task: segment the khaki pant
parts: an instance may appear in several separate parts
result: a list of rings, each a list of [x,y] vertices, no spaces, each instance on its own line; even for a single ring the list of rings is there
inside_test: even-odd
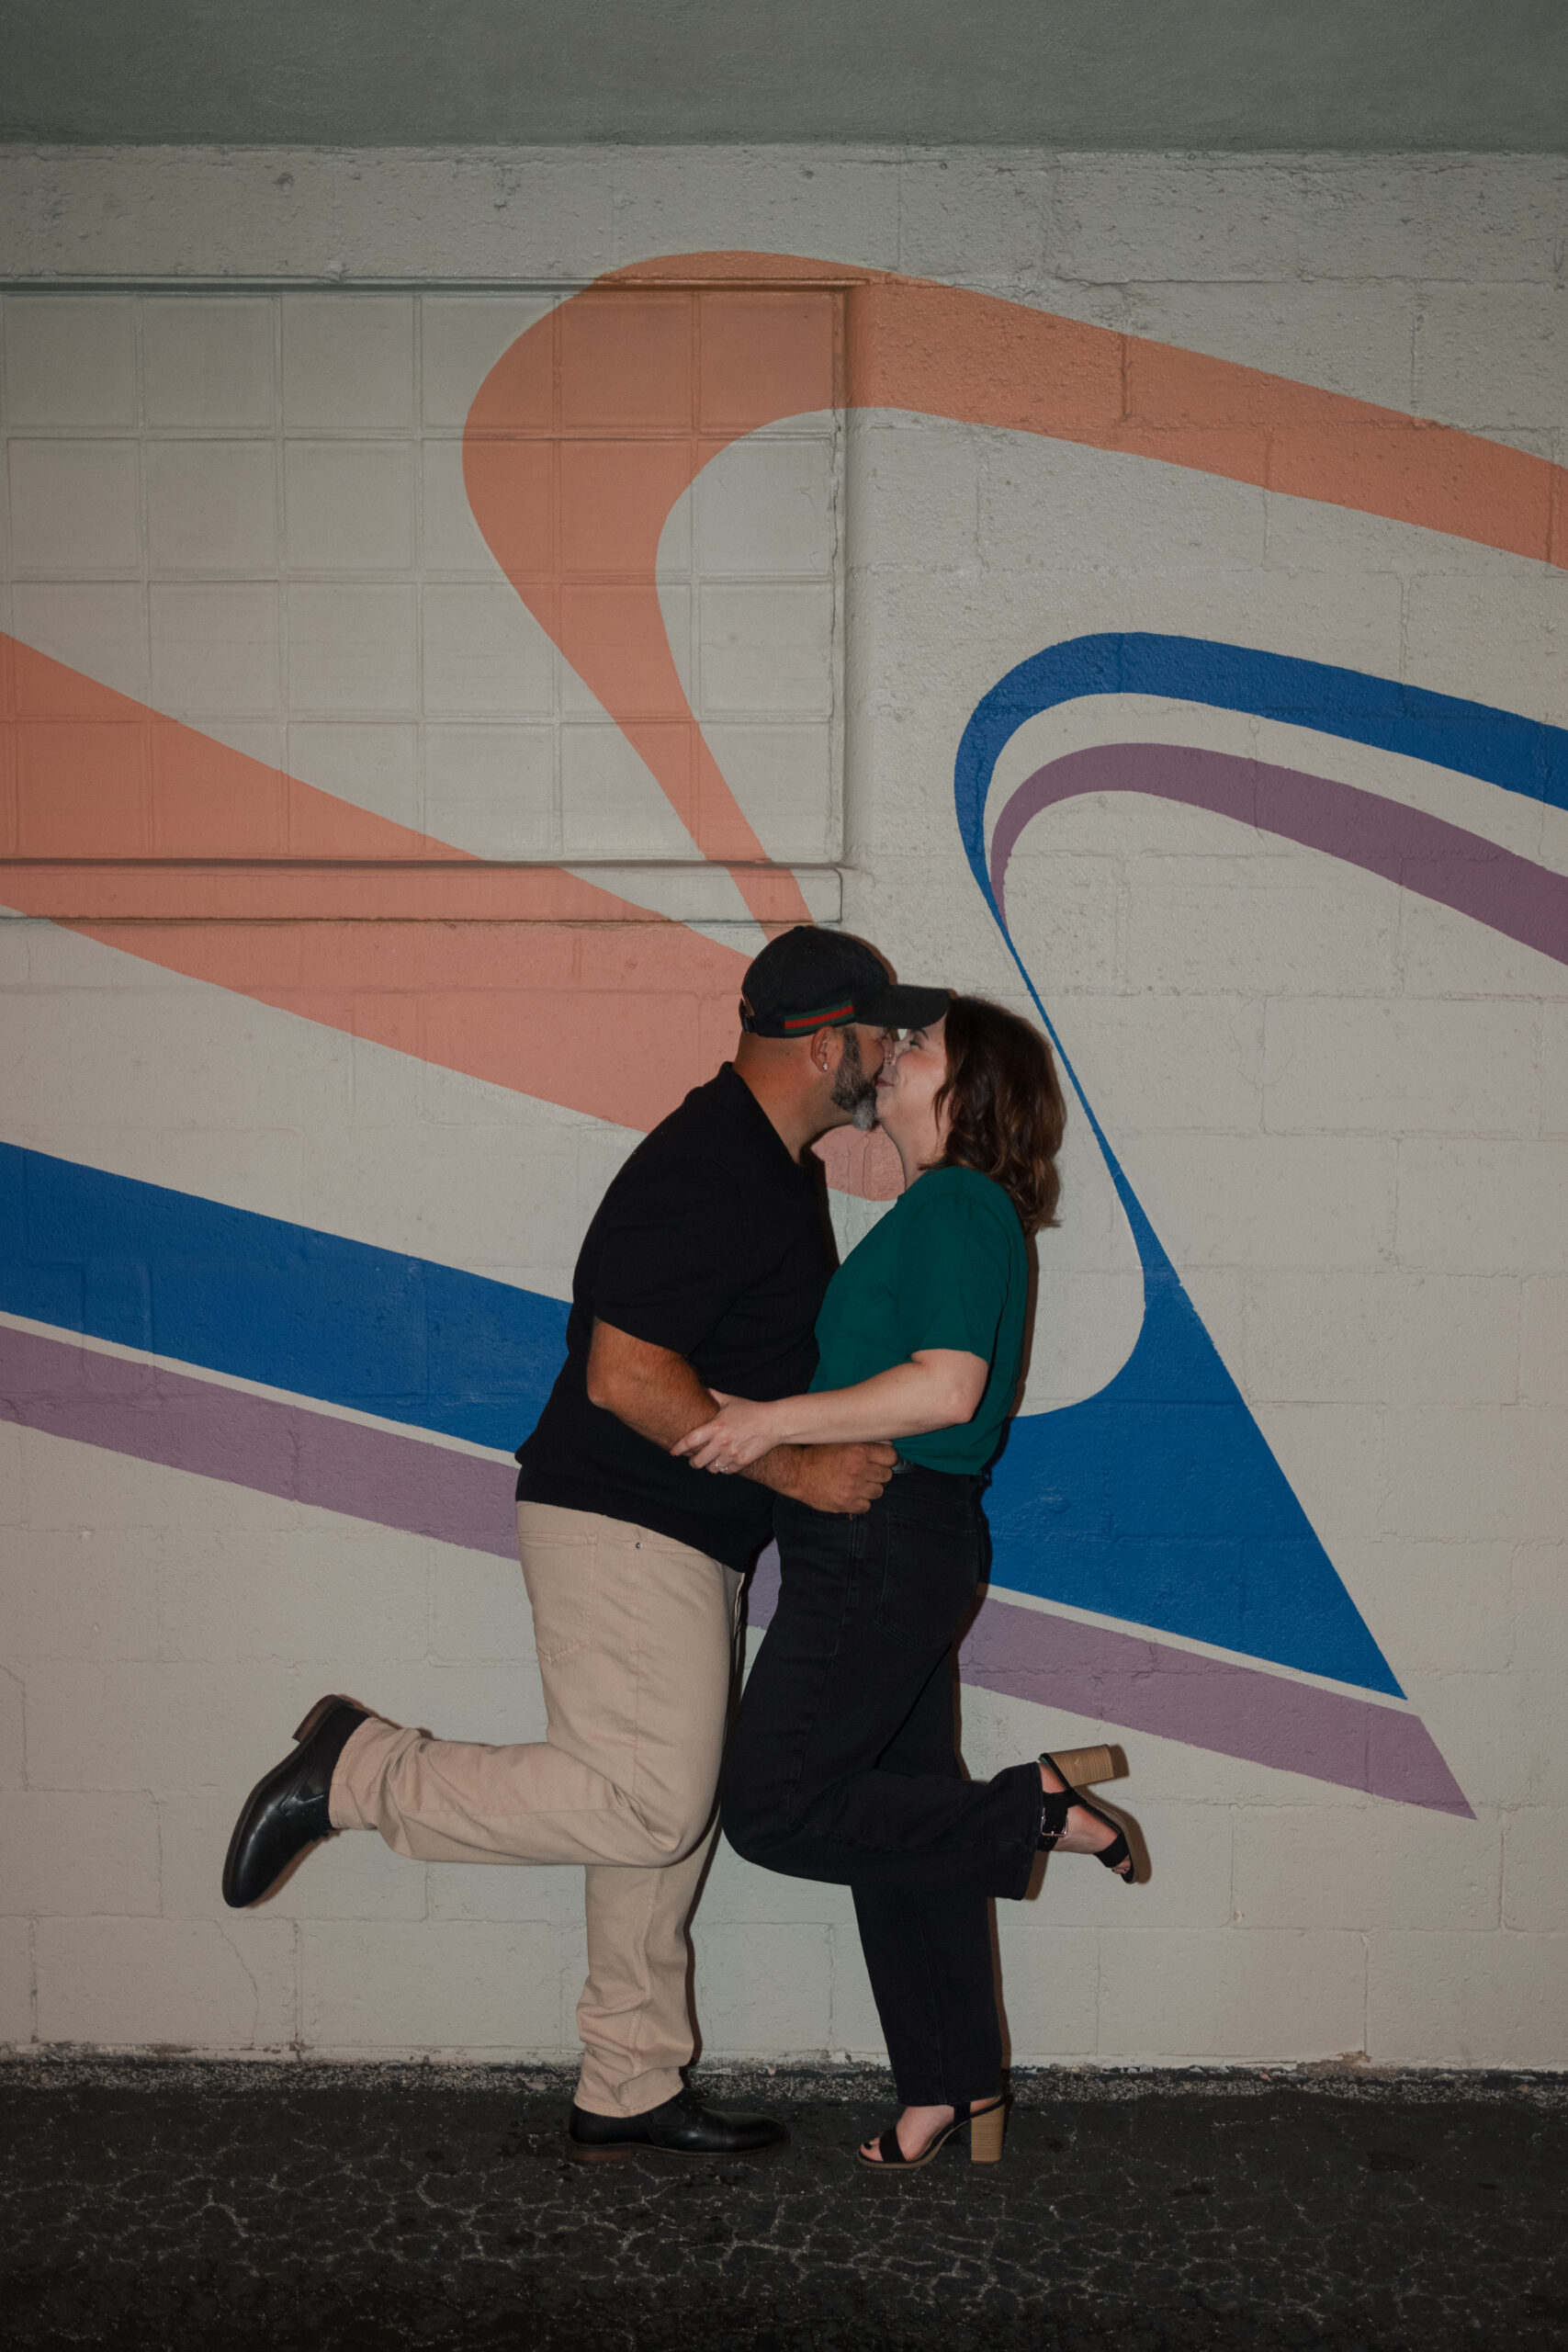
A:
[[[638,2114],[674,2095],[694,2046],[686,1993],[688,1918],[716,1830],[714,1805],[735,1655],[741,1577],[704,1554],[641,1527],[596,1514],[525,1502],[517,1507],[519,1546],[547,1709],[545,1742],[504,1747],[436,1740],[371,1716],[347,1741],[333,1780],[329,1808],[334,1827],[377,1829],[394,1850],[416,1860],[584,1865],[589,1973],[576,2016],[584,2052],[578,2103],[596,2114]]]

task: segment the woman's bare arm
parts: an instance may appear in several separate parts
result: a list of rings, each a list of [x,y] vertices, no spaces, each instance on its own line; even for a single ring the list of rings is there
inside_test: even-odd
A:
[[[933,1349],[919,1351],[908,1362],[848,1388],[796,1396],[769,1403],[724,1398],[720,1412],[682,1438],[671,1450],[690,1459],[695,1467],[724,1471],[741,1470],[775,1445],[895,1440],[969,1422],[978,1408],[990,1373],[987,1362],[966,1351]]]

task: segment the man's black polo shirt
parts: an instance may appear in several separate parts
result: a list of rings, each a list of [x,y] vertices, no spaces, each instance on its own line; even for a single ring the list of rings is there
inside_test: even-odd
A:
[[[649,1528],[743,1569],[771,1532],[772,1494],[754,1480],[694,1470],[587,1398],[586,1370],[594,1318],[687,1359],[705,1384],[729,1394],[765,1401],[807,1390],[817,1363],[814,1324],[835,1260],[818,1171],[794,1159],[744,1081],[728,1063],[644,1139],[612,1183],[588,1231],[575,1270],[566,1362],[534,1432],[519,1450],[518,1498],[606,1515]]]

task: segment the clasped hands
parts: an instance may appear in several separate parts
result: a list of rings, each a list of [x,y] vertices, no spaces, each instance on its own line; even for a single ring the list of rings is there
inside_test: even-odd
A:
[[[692,1466],[728,1476],[748,1467],[783,1441],[778,1406],[735,1397],[716,1390],[711,1391],[721,1409],[715,1417],[687,1433],[670,1449],[674,1456],[687,1459]]]

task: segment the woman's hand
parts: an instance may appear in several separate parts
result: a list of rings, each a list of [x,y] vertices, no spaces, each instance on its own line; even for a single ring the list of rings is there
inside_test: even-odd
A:
[[[712,1419],[687,1433],[671,1450],[675,1456],[686,1458],[693,1467],[730,1475],[753,1464],[781,1442],[781,1406],[726,1396],[715,1391],[722,1408]]]

